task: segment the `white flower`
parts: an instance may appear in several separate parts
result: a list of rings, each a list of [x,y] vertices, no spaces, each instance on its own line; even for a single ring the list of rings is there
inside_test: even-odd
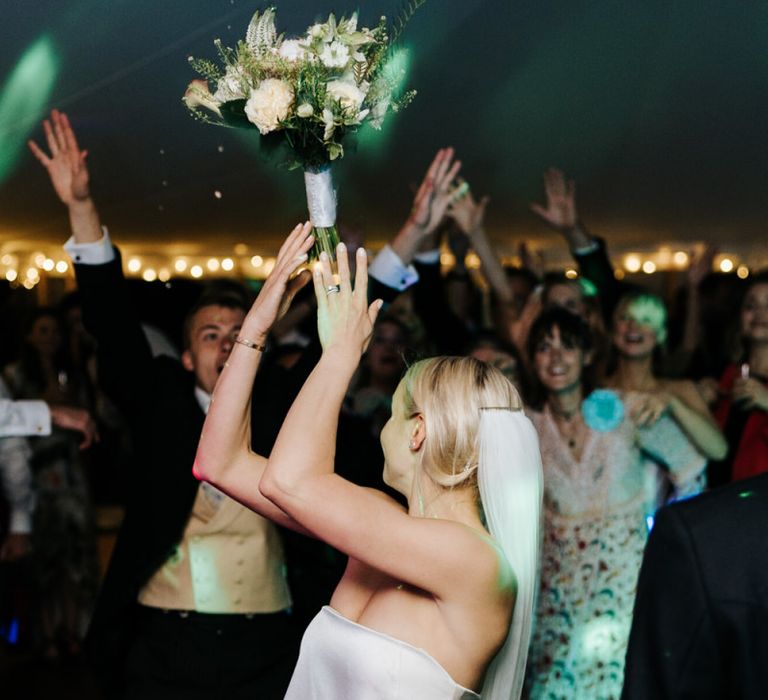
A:
[[[296,111],[298,117],[303,118],[307,118],[312,116],[314,112],[312,105],[308,103],[303,103],[299,105]]]
[[[313,25],[308,29],[307,33],[308,37],[315,39],[322,38],[326,33],[328,29],[327,25],[318,23]]]
[[[304,44],[299,40],[294,39],[283,41],[277,53],[284,59],[292,63],[295,63],[304,60],[307,52]]]
[[[354,81],[340,80],[329,81],[327,88],[327,97],[335,102],[340,102],[341,106],[345,111],[352,112],[357,112],[360,108],[366,96],[368,84],[363,82],[360,87]]]
[[[284,81],[277,79],[265,79],[255,89],[251,90],[250,96],[246,104],[245,113],[249,121],[256,125],[263,136],[279,128],[280,122],[286,119],[294,100],[294,93],[292,87]]]
[[[238,65],[228,65],[224,76],[218,82],[214,98],[220,103],[241,99],[245,98],[247,94],[243,87],[245,76],[242,66]]]
[[[350,58],[350,52],[348,47],[340,41],[334,41],[325,46],[320,54],[320,58],[323,64],[329,68],[343,68],[347,66]]]
[[[340,34],[353,33],[357,30],[358,17],[358,13],[354,12],[352,16],[344,22],[339,23],[338,30]]]
[[[219,103],[209,90],[207,81],[196,79],[190,83],[184,95],[183,100],[189,109],[193,109],[197,107],[203,107],[212,111],[221,116],[219,108]]]
[[[325,125],[324,135],[323,138],[325,142],[329,142],[332,137],[335,130],[335,124],[333,112],[327,108],[323,110],[323,121]]]

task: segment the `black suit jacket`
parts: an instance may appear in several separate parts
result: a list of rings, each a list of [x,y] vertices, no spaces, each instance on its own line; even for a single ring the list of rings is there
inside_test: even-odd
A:
[[[102,265],[76,265],[75,269],[82,302],[85,325],[98,341],[100,380],[104,389],[124,411],[134,435],[135,461],[128,482],[130,491],[126,499],[126,514],[96,606],[87,638],[87,644],[93,659],[106,676],[116,676],[130,638],[138,592],[168,557],[181,538],[199,486],[191,471],[205,415],[194,396],[194,377],[175,360],[165,357],[153,358],[127,290],[119,256],[112,262]]]
[[[768,698],[768,475],[752,478],[660,510],[645,553],[641,571],[625,670],[624,700],[715,699]]]

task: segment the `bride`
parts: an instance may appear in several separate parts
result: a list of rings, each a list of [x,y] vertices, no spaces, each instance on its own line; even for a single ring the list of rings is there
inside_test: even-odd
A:
[[[358,251],[353,288],[344,244],[338,248],[338,277],[334,278],[325,255],[312,269],[323,354],[288,413],[269,459],[250,452],[250,392],[270,327],[310,272],[289,280],[312,244],[311,226],[297,226],[283,245],[273,271],[244,322],[235,347],[219,379],[198,450],[195,473],[254,510],[280,524],[321,539],[350,556],[347,568],[330,601],[306,629],[297,666],[286,697],[292,700],[395,699],[516,698],[520,695],[529,640],[538,555],[542,479],[538,442],[533,426],[523,413],[517,391],[497,369],[468,357],[441,357],[424,360],[411,366],[395,392],[391,417],[381,433],[385,482],[407,498],[407,509],[377,491],[356,486],[333,473],[337,420],[347,386],[369,341],[381,302],[367,303],[367,259],[363,248]]]

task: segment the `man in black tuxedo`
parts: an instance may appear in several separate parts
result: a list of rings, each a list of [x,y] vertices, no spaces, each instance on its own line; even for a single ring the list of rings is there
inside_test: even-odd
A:
[[[732,700],[768,697],[768,475],[751,478],[660,510],[648,542],[641,570],[625,669],[623,700],[700,699]]]

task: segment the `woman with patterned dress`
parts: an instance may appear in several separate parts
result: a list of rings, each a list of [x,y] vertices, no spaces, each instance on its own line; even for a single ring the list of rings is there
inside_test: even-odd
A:
[[[90,494],[80,448],[82,436],[55,426],[49,435],[35,438],[30,444],[32,449],[31,465],[36,501],[31,538],[33,571],[40,619],[40,633],[44,656],[51,660],[59,657],[59,642],[67,654],[74,655],[80,652],[80,631],[96,594],[97,576],[96,538]],[[4,375],[15,399],[42,399],[50,405],[86,405],[88,393],[84,383],[66,357],[59,319],[51,309],[37,309],[28,327],[19,361],[4,368]]]
[[[530,414],[539,435],[544,473],[544,532],[540,591],[529,665],[530,698],[620,698],[624,659],[630,626],[637,578],[655,501],[659,464],[663,464],[672,481],[688,481],[705,467],[705,459],[696,451],[674,420],[665,414],[646,427],[639,427],[632,417],[643,397],[598,390],[585,401],[591,341],[586,324],[565,310],[556,309],[543,313],[532,328],[529,344],[532,365],[545,397],[541,410]]]

